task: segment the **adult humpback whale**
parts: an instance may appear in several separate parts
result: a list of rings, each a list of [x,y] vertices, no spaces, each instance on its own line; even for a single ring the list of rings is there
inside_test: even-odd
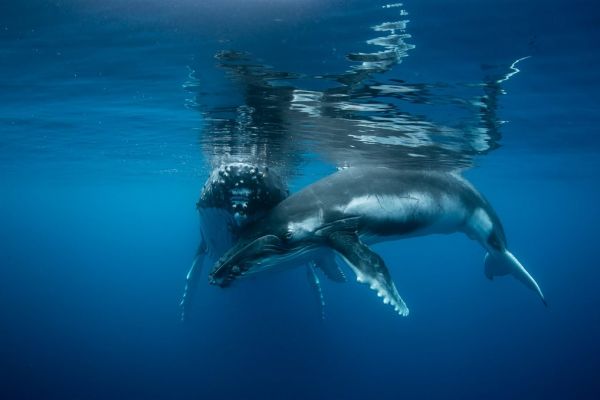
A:
[[[282,201],[269,212],[265,218],[248,225],[235,245],[216,263],[209,277],[212,284],[227,286],[236,278],[284,264],[311,256],[314,251],[332,250],[344,259],[356,275],[357,281],[368,284],[386,304],[391,304],[400,315],[408,315],[408,308],[400,296],[382,258],[370,249],[367,244],[408,237],[439,233],[464,232],[470,238],[478,241],[487,251],[485,258],[485,275],[489,278],[510,274],[538,293],[545,305],[545,299],[537,283],[508,249],[501,222],[487,200],[469,183],[457,174],[444,172],[402,171],[380,167],[365,168],[349,168],[330,175]]]
[[[242,162],[234,162],[221,165],[212,172],[204,185],[196,206],[200,216],[200,243],[191,267],[187,273],[184,293],[180,304],[182,321],[185,318],[198,284],[203,264],[207,262],[213,262],[233,246],[246,226],[262,217],[277,204],[288,196],[288,191],[283,181],[277,173],[269,168]],[[315,269],[320,269],[331,281],[344,282],[346,277],[336,264],[332,254],[324,254],[317,258],[309,260],[307,264],[307,278],[321,309],[321,317],[324,318],[324,298]]]

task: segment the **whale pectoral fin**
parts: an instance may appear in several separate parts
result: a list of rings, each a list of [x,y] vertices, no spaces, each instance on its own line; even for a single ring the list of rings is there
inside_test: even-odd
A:
[[[329,235],[329,244],[348,264],[355,273],[357,277],[357,282],[368,284],[372,290],[377,292],[378,297],[382,297],[385,304],[391,304],[400,315],[405,316],[409,315],[409,310],[405,303],[400,296],[385,264],[382,258],[367,246],[363,244],[355,233],[343,232],[336,232]]]
[[[504,252],[486,253],[484,264],[485,266],[485,274],[489,279],[493,279],[494,276],[501,276],[509,274],[513,275],[518,280],[525,284],[529,288],[538,294],[544,305],[548,306],[545,298],[538,284],[513,254],[507,250],[502,251]]]
[[[307,278],[311,289],[315,297],[318,306],[320,311],[320,317],[323,321],[325,318],[325,302],[322,289],[319,278],[316,273],[314,261],[311,261],[307,266]]]
[[[320,257],[314,260],[314,267],[319,268],[323,272],[326,277],[332,281],[340,283],[346,282],[346,277],[343,271],[339,266],[335,260],[335,256],[333,252],[328,252]]]
[[[181,320],[184,321],[189,310],[192,299],[198,285],[199,279],[207,252],[205,244],[201,243],[197,250],[196,255],[186,276],[186,282],[183,296],[180,303],[181,311]]]

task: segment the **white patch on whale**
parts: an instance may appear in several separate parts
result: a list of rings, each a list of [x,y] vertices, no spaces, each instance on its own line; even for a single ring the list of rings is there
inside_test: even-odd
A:
[[[337,254],[343,259],[356,275],[356,279],[358,283],[363,283],[368,285],[370,289],[375,291],[378,297],[381,298],[384,304],[391,304],[395,311],[402,316],[408,316],[409,310],[405,302],[399,295],[395,286],[392,281],[392,291],[391,293],[379,282],[372,277],[364,273],[341,254]]]
[[[444,195],[435,197],[427,193],[414,191],[405,193],[400,196],[390,195],[366,195],[353,198],[348,204],[336,207],[336,210],[348,215],[362,215],[370,219],[380,221],[387,221],[397,223],[403,223],[409,220],[421,220],[427,228],[427,232],[422,232],[422,234],[451,231],[464,222],[466,215],[466,211],[459,198],[455,196]]]
[[[378,220],[391,220],[400,222],[405,221],[408,217],[413,215],[417,210],[431,208],[433,201],[431,197],[426,194],[417,192],[410,192],[401,196],[389,195],[366,195],[352,198],[348,204],[336,206],[336,210],[348,215],[362,215],[368,218]]]
[[[299,240],[304,238],[314,233],[315,230],[320,227],[323,223],[323,210],[319,208],[317,214],[300,221],[295,221],[288,223],[287,229],[289,236],[292,240]]]
[[[472,214],[468,221],[467,225],[468,235],[474,239],[478,240],[482,240],[488,237],[492,231],[493,227],[493,223],[484,209],[478,207]]]

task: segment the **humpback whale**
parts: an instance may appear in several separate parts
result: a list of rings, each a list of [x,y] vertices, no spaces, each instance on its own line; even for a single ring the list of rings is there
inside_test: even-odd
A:
[[[210,274],[210,283],[224,287],[229,285],[238,278],[283,266],[293,266],[312,257],[315,252],[333,252],[342,258],[356,275],[357,281],[368,285],[386,304],[390,304],[402,316],[408,315],[409,310],[397,289],[383,259],[368,246],[373,243],[423,235],[462,232],[482,245],[487,252],[484,261],[484,273],[490,279],[505,275],[513,276],[538,294],[544,304],[545,300],[539,285],[507,247],[506,237],[500,220],[488,201],[467,181],[456,173],[427,171],[404,171],[382,167],[347,168],[324,178],[285,199],[268,212],[265,217],[247,225],[241,233],[238,242],[216,262]]]
[[[214,261],[232,247],[240,235],[243,228],[262,217],[277,204],[288,196],[288,191],[281,177],[272,169],[242,162],[234,162],[221,165],[213,170],[203,187],[199,200],[196,205],[200,218],[200,244],[186,278],[185,290],[180,304],[182,321],[184,320],[196,289],[203,264],[210,260]],[[324,254],[307,262],[307,278],[321,309],[321,317],[324,318],[324,299],[316,269],[320,270],[331,280],[338,282],[345,282],[345,276],[334,260],[333,254]]]

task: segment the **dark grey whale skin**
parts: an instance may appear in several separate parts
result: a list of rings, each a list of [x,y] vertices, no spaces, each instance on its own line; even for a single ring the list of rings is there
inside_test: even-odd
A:
[[[408,315],[408,308],[398,292],[383,259],[369,248],[366,243],[376,242],[430,234],[461,232],[480,243],[488,252],[485,259],[485,274],[489,278],[511,274],[539,295],[545,305],[545,300],[539,285],[507,248],[505,233],[498,217],[488,201],[469,183],[457,174],[448,172],[400,170],[382,167],[355,168],[342,170],[320,180],[282,201],[262,218],[246,226],[242,231],[238,242],[218,260],[210,274],[210,283],[225,287],[239,277],[276,268],[286,264],[292,266],[322,249],[332,250],[342,258],[356,274],[357,281],[368,284],[386,304],[391,304],[400,315]]]
[[[302,221],[314,215],[316,209],[320,210],[323,218],[323,225],[333,224],[349,217],[336,210],[336,206],[349,203],[352,199],[362,196],[389,196],[404,197],[416,192],[427,193],[439,201],[450,193],[458,197],[459,201],[467,210],[467,214],[479,208],[483,209],[490,218],[494,228],[484,244],[500,251],[506,247],[506,240],[502,224],[489,202],[464,179],[453,173],[434,171],[404,171],[382,167],[370,167],[366,168],[347,168],[318,181],[284,200],[272,209],[265,217],[250,224],[242,230],[239,241],[216,265],[215,270],[230,257],[250,242],[264,236],[273,235],[281,239],[284,246],[294,247],[293,241],[287,240],[289,223],[293,221]],[[371,219],[358,214],[352,222],[352,229],[366,236],[392,237],[414,235],[436,221],[422,214],[415,213],[414,218],[398,223]],[[325,237],[311,237],[306,240],[319,244]]]

